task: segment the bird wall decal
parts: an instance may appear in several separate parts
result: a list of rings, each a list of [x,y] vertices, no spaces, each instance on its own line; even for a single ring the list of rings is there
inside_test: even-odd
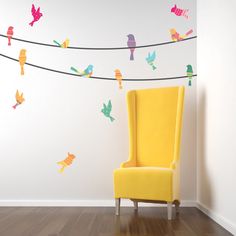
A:
[[[18,90],[17,89],[15,97],[16,101],[16,103],[13,107],[13,109],[16,109],[17,106],[22,104],[25,100],[23,96],[23,93],[20,94]]]
[[[192,65],[187,65],[187,71],[186,71],[189,81],[188,85],[191,86],[192,85],[192,81],[193,73]]]
[[[53,41],[55,44],[62,48],[68,48],[69,46],[69,42],[70,42],[68,38],[62,43],[61,45],[58,41],[54,40]]]
[[[177,16],[182,16],[186,18],[187,19],[188,19],[188,15],[187,14],[189,11],[189,9],[182,9],[178,8],[176,4],[175,3],[174,7],[171,8],[171,12],[175,14]]]
[[[136,42],[135,38],[133,34],[128,34],[127,36],[128,38],[127,45],[130,49],[130,60],[133,61],[134,59],[134,52],[135,48],[133,47],[136,47]]]
[[[58,171],[61,173],[63,173],[65,168],[69,166],[73,163],[73,160],[77,157],[73,154],[70,154],[68,151],[68,156],[62,161],[57,162],[58,165],[61,165],[61,169]]]
[[[21,49],[19,56],[19,62],[21,70],[21,75],[24,75],[24,66],[26,62],[26,49]]]
[[[152,55],[149,51],[148,56],[146,59],[147,62],[152,68],[154,70],[157,68],[154,64],[154,62],[156,58],[156,52],[154,52],[156,51],[152,52]]]
[[[35,22],[37,22],[43,15],[40,11],[40,7],[37,8],[37,11],[36,9],[34,5],[35,4],[32,4],[31,13],[33,17],[33,20],[28,24],[31,26],[33,26]]]
[[[71,67],[71,70],[79,75],[84,77],[89,78],[92,76],[93,72],[93,65],[89,64],[91,65],[87,65],[89,66],[85,69],[86,70],[80,71],[73,67]]]
[[[9,27],[7,31],[8,45],[9,46],[11,46],[11,39],[14,33],[13,31],[14,27],[10,26]]]
[[[106,117],[110,119],[111,123],[112,122],[115,120],[111,115],[112,107],[111,101],[110,99],[107,105],[103,103],[103,109],[101,111]]]
[[[119,84],[119,89],[122,89],[122,81],[123,77],[119,69],[117,69],[113,72],[115,72],[115,77]]]

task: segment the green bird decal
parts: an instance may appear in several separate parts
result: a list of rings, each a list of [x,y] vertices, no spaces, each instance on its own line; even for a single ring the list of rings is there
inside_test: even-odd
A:
[[[192,80],[191,82],[193,75],[193,70],[191,65],[187,65],[187,71],[186,71],[188,79],[189,79],[189,81],[188,85],[191,86],[192,84]]]
[[[107,105],[103,103],[103,109],[101,111],[106,117],[110,118],[110,121],[114,121],[115,120],[112,116],[111,118],[110,112],[111,114],[112,106],[111,101],[110,99]]]

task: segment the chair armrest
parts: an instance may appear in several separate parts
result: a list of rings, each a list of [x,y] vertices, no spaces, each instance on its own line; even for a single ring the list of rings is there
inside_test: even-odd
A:
[[[122,165],[120,166],[121,168],[132,167],[136,167],[136,163],[134,161],[130,160],[127,161],[120,164]]]

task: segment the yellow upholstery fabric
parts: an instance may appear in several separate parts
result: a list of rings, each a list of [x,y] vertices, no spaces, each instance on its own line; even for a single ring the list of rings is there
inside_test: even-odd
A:
[[[114,192],[115,198],[125,198],[145,200],[164,201],[170,202],[176,200],[180,200],[179,191],[179,159],[181,130],[184,95],[184,87],[170,87],[166,88],[150,89],[129,91],[127,95],[129,130],[130,153],[129,160],[121,164],[121,168],[114,170]]]

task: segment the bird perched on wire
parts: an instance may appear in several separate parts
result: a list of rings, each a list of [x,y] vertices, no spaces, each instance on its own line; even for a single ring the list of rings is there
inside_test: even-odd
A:
[[[111,100],[110,99],[107,105],[103,103],[103,109],[101,111],[106,117],[110,118],[110,120],[112,123],[115,119],[110,115],[112,108]]]
[[[93,65],[89,64],[91,65],[87,65],[89,66],[85,69],[86,70],[80,71],[73,67],[71,67],[71,70],[78,74],[79,75],[84,77],[89,78],[92,76],[93,70]]]
[[[19,61],[21,69],[21,75],[24,75],[24,65],[26,62],[26,49],[21,49],[19,56]]]
[[[61,44],[55,40],[52,41],[60,47],[63,48],[68,48],[69,46],[69,41],[70,43],[69,39],[67,39]]]
[[[33,26],[33,24],[39,20],[43,15],[40,11],[40,7],[37,8],[37,11],[36,9],[34,5],[35,4],[32,4],[31,13],[33,17],[32,23],[31,21],[29,24],[29,25]]]
[[[191,65],[187,65],[187,71],[186,71],[188,79],[189,79],[189,81],[188,85],[191,86],[192,84],[192,80],[191,82],[193,75],[193,70]]]
[[[13,31],[14,27],[10,26],[9,26],[7,31],[8,45],[9,46],[11,46],[11,39],[14,33]]]
[[[119,69],[117,69],[113,72],[115,72],[115,77],[119,84],[119,89],[122,89],[122,81],[123,77]]]
[[[128,37],[127,46],[129,47],[130,51],[130,60],[134,60],[134,52],[136,45],[136,43],[135,38],[133,34],[128,34],[127,37]]]
[[[154,62],[156,58],[156,52],[155,51],[151,54],[149,51],[148,56],[146,59],[147,62],[151,67],[152,65],[152,69],[155,70],[157,68],[154,64]]]
[[[57,162],[57,164],[62,166],[60,170],[58,171],[61,173],[63,173],[65,168],[71,165],[74,159],[75,159],[75,155],[71,154],[68,152],[68,156],[63,161]]]
[[[16,107],[24,102],[25,100],[23,96],[23,93],[20,94],[18,90],[16,92],[15,98],[17,103],[13,106],[13,109],[16,109]]]
[[[171,30],[170,28],[170,32],[172,40],[172,41],[176,42],[177,41],[183,40],[183,39],[187,38],[187,36],[193,33],[193,30],[192,29],[188,31],[188,32],[183,35],[181,35],[175,30],[177,29],[172,28]]]

